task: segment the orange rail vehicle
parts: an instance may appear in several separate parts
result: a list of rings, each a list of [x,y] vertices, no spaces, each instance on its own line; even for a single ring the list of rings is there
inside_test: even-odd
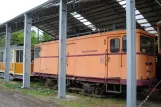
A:
[[[67,39],[67,52],[66,67],[67,73],[66,71],[67,81],[67,87],[71,87],[68,89],[79,89],[84,92],[91,93],[100,94],[104,92],[108,92],[121,93],[123,88],[126,87],[127,72],[126,55],[126,30],[117,30],[115,31],[105,32],[76,37]],[[137,29],[136,32],[136,72],[137,86],[149,86],[155,79],[156,69],[155,71],[156,65],[155,50],[155,36],[146,32],[142,30]],[[33,75],[36,76],[44,77],[53,79],[53,84],[54,88],[57,82],[58,72],[58,41],[53,41],[49,42],[43,43],[36,45],[35,49],[34,70]]]

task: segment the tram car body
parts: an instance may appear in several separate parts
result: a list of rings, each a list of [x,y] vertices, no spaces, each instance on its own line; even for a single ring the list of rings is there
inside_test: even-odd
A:
[[[20,46],[14,45],[10,47],[10,70],[9,68],[10,79],[17,79],[15,78],[19,79],[22,79],[23,77],[22,78],[23,74],[23,46]],[[0,48],[0,71],[1,77],[4,77],[4,73],[5,65],[4,66],[5,58],[5,50],[4,48]],[[32,56],[31,61],[31,75],[33,71],[33,64],[34,54],[34,50],[32,50],[31,53],[31,58]]]
[[[98,87],[106,90],[106,92],[121,92],[121,87],[126,85],[127,74],[126,43],[126,30],[114,30],[116,31],[105,32],[76,37],[71,38],[67,39],[66,48],[67,49],[66,56],[66,69],[67,87],[71,82],[75,81],[78,83],[84,84],[83,86],[85,91],[85,85],[90,84],[95,84],[94,88]],[[155,80],[156,72],[156,60],[154,50],[155,52],[155,36],[137,28],[136,33],[136,80],[137,86],[148,86],[152,84]],[[36,76],[48,78],[53,78],[57,79],[58,75],[58,41],[52,41],[50,42],[42,43],[35,46],[35,50],[34,69],[33,75]],[[92,85],[88,85],[88,87],[94,87]],[[120,87],[119,89],[115,87]],[[87,89],[89,92],[89,88]],[[110,88],[113,87],[115,88]]]

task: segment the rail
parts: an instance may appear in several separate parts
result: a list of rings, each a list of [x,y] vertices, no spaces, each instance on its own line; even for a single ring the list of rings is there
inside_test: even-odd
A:
[[[161,80],[160,80],[150,93],[148,95],[139,105],[138,107],[142,107],[144,104],[145,103],[147,102],[150,97],[150,96],[158,86],[161,82]]]

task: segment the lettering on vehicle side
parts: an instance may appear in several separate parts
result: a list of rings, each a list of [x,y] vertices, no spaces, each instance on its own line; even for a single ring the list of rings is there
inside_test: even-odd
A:
[[[88,53],[97,52],[97,50],[83,50],[82,53]]]

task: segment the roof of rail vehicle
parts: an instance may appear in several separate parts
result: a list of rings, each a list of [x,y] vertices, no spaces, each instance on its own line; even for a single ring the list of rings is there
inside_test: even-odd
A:
[[[110,35],[121,34],[126,34],[126,30],[114,30],[116,31],[106,32],[104,33]],[[136,29],[136,33],[140,33],[151,37],[155,37],[155,35],[153,34],[151,34],[145,31],[140,29]]]
[[[121,34],[126,34],[126,30],[113,30],[115,31],[105,32],[92,34],[81,36],[70,38],[67,39],[70,41],[74,40],[83,39],[90,38],[100,36],[100,35],[97,34],[101,34],[101,36],[111,35],[116,36],[114,35]],[[155,38],[156,36],[147,32],[140,29],[136,29],[136,33],[140,33],[148,36],[151,37]],[[58,40],[53,41],[45,42],[38,44],[34,46],[37,47],[41,45],[45,45],[54,43],[58,43]]]

